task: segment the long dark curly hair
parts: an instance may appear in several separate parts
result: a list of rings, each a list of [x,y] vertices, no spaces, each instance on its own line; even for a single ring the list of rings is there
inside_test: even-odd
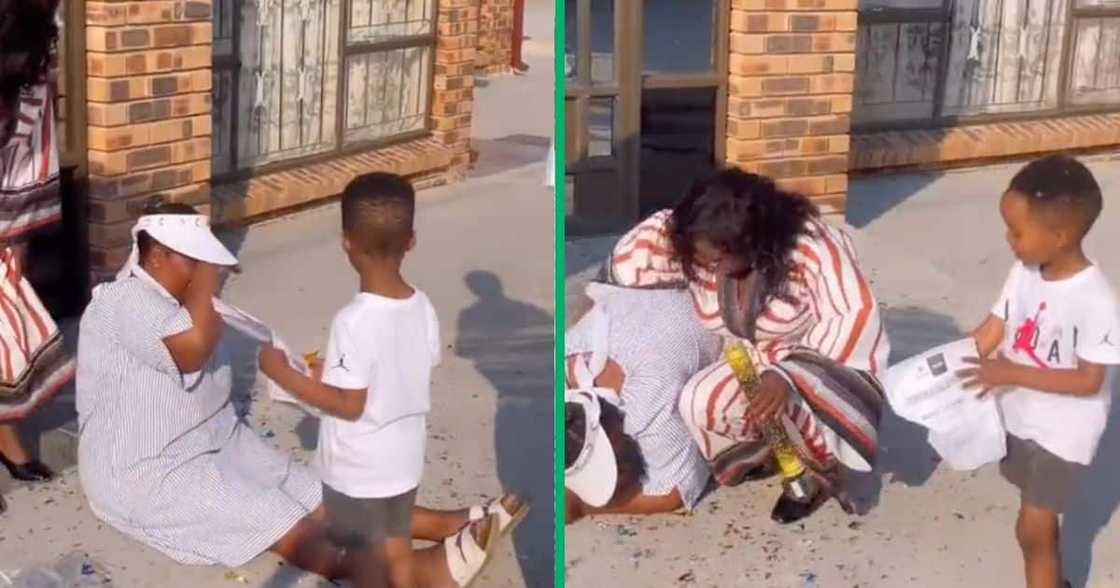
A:
[[[819,217],[819,211],[805,196],[780,190],[770,178],[728,168],[695,182],[673,210],[670,225],[673,247],[687,277],[691,280],[696,279],[695,243],[699,238],[709,241],[724,253],[735,257],[745,263],[744,269],[733,277],[742,278],[753,272],[761,279],[763,302],[772,298],[788,299],[787,281],[792,269],[791,254],[799,237],[805,233],[807,220]]]
[[[59,34],[55,18],[58,0],[0,0],[0,116],[0,145],[5,143],[14,125],[16,111],[22,91],[46,80]]]

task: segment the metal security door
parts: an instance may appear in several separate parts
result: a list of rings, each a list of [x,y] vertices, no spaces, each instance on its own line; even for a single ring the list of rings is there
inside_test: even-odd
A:
[[[242,3],[234,0],[219,0],[215,5],[214,82],[214,175],[328,151],[334,147],[337,134],[337,67],[339,51],[339,21],[341,0],[260,0]]]
[[[567,0],[566,37],[565,108],[566,174],[573,187],[572,210],[568,220],[569,233],[594,232],[619,226],[635,219],[639,213],[638,185],[639,163],[641,42],[642,2],[635,0]]]
[[[388,142],[406,140],[428,133],[435,41],[435,0],[215,0],[213,63],[213,172],[215,176],[244,175],[274,168],[283,162],[290,166],[305,158],[366,150]]]
[[[566,171],[573,199],[567,224],[570,234],[591,233],[618,228],[678,199],[692,179],[709,171],[724,161],[730,0],[567,0],[566,45]]]

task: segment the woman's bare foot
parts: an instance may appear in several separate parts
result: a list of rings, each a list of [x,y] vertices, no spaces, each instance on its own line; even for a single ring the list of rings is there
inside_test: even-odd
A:
[[[430,537],[426,534],[417,538],[434,540],[447,538],[457,533],[466,525],[471,522],[470,517],[470,508],[452,511],[449,523],[436,536]],[[508,514],[513,515],[528,502],[515,493],[507,492],[499,499],[499,503],[505,510]]]
[[[485,538],[489,535],[492,524],[490,518],[484,518],[470,523],[470,531],[471,535],[480,546],[485,544]]]
[[[503,495],[499,502],[507,513],[513,514],[523,507],[527,502],[515,493],[509,492]]]
[[[441,543],[431,547],[414,552],[416,586],[423,588],[460,588],[451,575],[446,544]],[[463,526],[469,529],[470,535],[478,546],[485,549],[492,527],[492,516],[484,519],[467,523]]]
[[[416,505],[413,510],[412,522],[413,538],[430,541],[440,541],[456,534],[471,522],[471,508],[466,508],[455,510],[435,510]],[[504,493],[499,501],[502,507],[512,515],[527,502],[513,493]]]

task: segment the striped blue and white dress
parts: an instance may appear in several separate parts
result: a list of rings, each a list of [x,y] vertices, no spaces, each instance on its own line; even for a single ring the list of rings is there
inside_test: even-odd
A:
[[[710,468],[679,412],[678,403],[682,389],[696,372],[717,359],[722,345],[721,338],[704,327],[697,318],[688,292],[683,290],[647,290],[622,288],[596,283],[591,287],[598,289],[597,299],[604,305],[609,326],[607,356],[621,368],[624,374],[620,408],[624,415],[623,431],[636,440],[646,463],[646,477],[642,482],[643,495],[664,496],[677,489],[686,508],[692,509],[701,497],[711,478]],[[592,353],[594,346],[593,323],[597,314],[591,312],[565,332],[565,352],[567,357]]]
[[[185,564],[242,565],[262,553],[321,503],[321,485],[316,473],[269,446],[237,415],[231,398],[234,373],[233,350],[225,337],[201,373],[181,375],[162,339],[190,328],[193,322],[186,310],[143,270],[135,269],[130,276],[99,287],[81,320],[78,351],[77,402],[80,430],[78,472],[92,511],[111,526]]]

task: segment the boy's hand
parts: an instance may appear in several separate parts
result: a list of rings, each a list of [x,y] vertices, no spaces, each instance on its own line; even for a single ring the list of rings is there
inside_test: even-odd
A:
[[[963,358],[964,362],[978,367],[959,370],[956,375],[964,380],[965,389],[980,387],[981,389],[978,395],[981,399],[997,388],[1015,384],[1016,364],[1007,359],[1003,353],[999,352],[995,358],[979,358],[975,357]]]
[[[317,353],[312,353],[305,355],[305,360],[310,372],[310,376],[313,381],[320,382],[322,381],[322,375],[324,366],[322,357]]]
[[[277,375],[290,368],[287,358],[283,352],[269,345],[262,345],[259,354],[259,366],[261,371],[271,379],[275,381]]]

